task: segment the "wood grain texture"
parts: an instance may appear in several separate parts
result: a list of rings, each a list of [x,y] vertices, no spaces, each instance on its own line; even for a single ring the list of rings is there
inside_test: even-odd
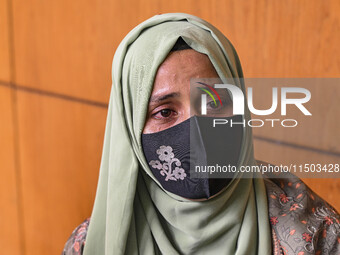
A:
[[[70,1],[64,0],[56,2],[42,2],[38,0],[34,0],[29,3],[25,1],[13,0],[15,41],[16,83],[27,86],[88,99],[107,102],[109,95],[111,80],[110,74],[112,58],[114,51],[114,37],[117,40],[122,38],[115,30],[123,24],[112,16],[112,11],[118,2],[104,1],[100,2],[86,1]]]
[[[123,37],[135,26],[142,21],[156,14],[168,12],[185,12],[197,15],[209,21],[221,30],[234,44],[240,56],[247,77],[335,77],[339,75],[340,37],[338,32],[340,24],[340,2],[336,0],[318,1],[287,1],[283,2],[271,1],[196,1],[162,1],[148,0],[91,2],[62,0],[54,3],[46,3],[35,0],[29,2],[13,0],[14,20],[15,56],[17,77],[16,82],[23,85],[104,102],[108,99],[110,84],[110,67],[114,51]]]
[[[313,190],[321,197],[323,198],[336,208],[339,213],[340,209],[339,194],[340,186],[340,181],[338,180],[331,179],[327,178],[323,179],[316,179],[306,178],[302,180]]]
[[[255,109],[269,109],[272,104],[272,87],[278,87],[278,107],[274,114],[267,116],[252,115],[252,119],[260,119],[264,121],[263,127],[257,128],[253,128],[254,135],[258,136],[265,137],[279,141],[287,142],[302,146],[306,146],[317,149],[340,155],[340,143],[339,145],[340,136],[339,132],[340,128],[340,119],[335,116],[339,116],[340,108],[338,99],[340,96],[340,79],[289,79],[285,80],[281,79],[246,79],[246,83],[253,88],[253,96]],[[300,87],[308,89],[311,94],[311,100],[303,105],[311,112],[312,116],[305,116],[295,105],[287,105],[287,116],[281,116],[281,87]],[[291,128],[283,127],[280,122],[285,119],[295,119],[298,123],[297,127]],[[304,96],[300,93],[290,93],[287,98],[300,98]],[[275,121],[273,128],[270,121],[266,121],[266,119],[276,119],[280,121]],[[260,122],[255,122],[253,126],[260,125]],[[287,122],[287,125],[295,124]]]
[[[19,214],[17,186],[17,172],[15,166],[15,152],[14,143],[13,120],[11,90],[8,88],[0,86],[0,140],[1,144],[0,149],[0,222],[0,240],[1,254],[6,255],[16,255],[21,254],[20,231],[21,229],[19,225]]]
[[[10,82],[10,60],[9,55],[10,57],[9,38],[9,32],[8,13],[8,9],[7,0],[0,0],[0,81]]]
[[[213,1],[211,7],[214,12],[209,20],[220,28],[224,33],[233,42],[240,57],[246,77],[338,77],[340,64],[340,50],[338,46],[340,42],[340,36],[338,32],[340,25],[340,18],[338,14],[340,9],[340,2],[336,0],[318,1],[296,1],[290,0],[282,2],[266,0],[268,1]]]
[[[91,214],[95,193],[99,170],[106,115],[106,109],[24,92],[18,92],[18,107],[20,150],[20,160],[22,168],[23,198],[26,245],[26,254],[43,254],[47,251],[51,254],[60,254],[64,244],[74,228]]]

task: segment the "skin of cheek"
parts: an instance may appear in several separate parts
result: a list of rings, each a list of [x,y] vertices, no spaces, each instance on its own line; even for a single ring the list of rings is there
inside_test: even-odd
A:
[[[170,97],[164,101],[156,102],[149,102],[149,107],[143,132],[144,134],[149,133],[153,133],[161,131],[178,124],[184,121],[190,117],[190,78],[216,78],[218,76],[209,59],[206,55],[197,52],[193,50],[183,50],[179,51],[171,52],[165,60],[160,66],[158,70],[155,78],[153,90],[150,98],[162,97],[171,94],[176,94],[176,96]],[[154,113],[162,109],[166,109],[168,108],[176,112],[172,117],[171,121],[166,118],[156,119]]]

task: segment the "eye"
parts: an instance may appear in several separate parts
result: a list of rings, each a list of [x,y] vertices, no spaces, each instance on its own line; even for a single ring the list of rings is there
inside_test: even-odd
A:
[[[160,111],[160,114],[161,116],[166,118],[170,116],[172,112],[170,109],[164,109]]]
[[[209,101],[211,102],[207,103],[207,105],[209,108],[216,109],[220,106],[220,103],[218,102],[216,102],[216,105],[214,101]]]
[[[218,102],[216,99],[216,105],[214,101],[208,101],[207,104],[207,110],[208,114],[216,116],[218,115],[225,116],[231,116],[232,114],[232,102],[231,100],[227,98],[228,99],[221,97],[222,105],[219,100]]]
[[[166,109],[168,108],[164,109],[163,109],[159,111],[152,115],[156,119],[165,119],[173,117],[175,114],[176,116],[176,112],[170,109]]]

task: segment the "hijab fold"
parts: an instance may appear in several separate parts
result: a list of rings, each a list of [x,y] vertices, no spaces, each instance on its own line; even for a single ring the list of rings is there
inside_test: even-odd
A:
[[[245,88],[241,79],[243,76],[241,66],[235,50],[225,36],[209,23],[192,15],[177,13],[154,16],[134,28],[122,41],[115,54],[112,67],[113,86],[111,91],[97,191],[84,251],[84,255],[159,254],[262,254],[271,254],[271,241],[266,193],[262,178],[242,178],[242,174],[238,174],[222,192],[213,198],[203,201],[191,201],[164,190],[152,174],[143,154],[141,139],[148,103],[157,69],[165,59],[180,36],[193,49],[208,56],[220,78],[224,81],[233,77],[233,83],[245,92]],[[251,128],[245,127],[239,162],[239,165],[255,165]],[[244,116],[245,120],[250,120],[250,114],[247,110]]]

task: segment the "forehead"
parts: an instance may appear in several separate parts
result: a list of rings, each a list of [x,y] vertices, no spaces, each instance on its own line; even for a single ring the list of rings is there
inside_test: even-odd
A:
[[[171,52],[165,60],[160,66],[158,70],[154,81],[154,85],[152,94],[156,93],[160,90],[163,91],[177,89],[183,89],[183,85],[187,84],[188,89],[190,84],[190,79],[195,78],[217,78],[218,76],[214,68],[207,55],[197,52],[191,49]]]
[[[171,52],[160,66],[157,74],[161,75],[170,71],[183,71],[187,71],[185,72],[192,71],[198,70],[202,71],[205,69],[214,69],[207,55],[203,54],[191,49],[182,50]]]

